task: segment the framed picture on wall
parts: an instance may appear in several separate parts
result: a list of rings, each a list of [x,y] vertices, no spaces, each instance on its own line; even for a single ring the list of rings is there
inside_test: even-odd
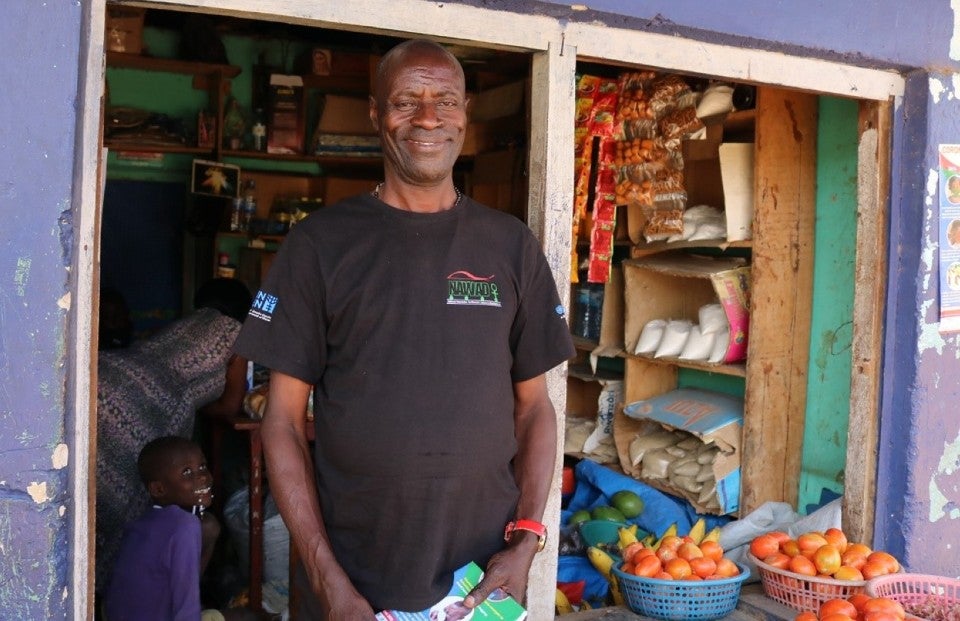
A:
[[[192,166],[191,190],[193,193],[226,198],[234,198],[239,196],[240,174],[239,166],[212,161],[202,160],[194,160]]]

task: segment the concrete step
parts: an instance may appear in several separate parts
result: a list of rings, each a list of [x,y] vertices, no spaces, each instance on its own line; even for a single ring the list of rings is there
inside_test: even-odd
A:
[[[720,621],[793,621],[798,612],[771,599],[764,594],[759,583],[743,585],[737,608],[731,613]],[[655,621],[647,617],[634,613],[625,607],[607,607],[599,609],[584,611],[568,614],[557,618],[563,621]]]

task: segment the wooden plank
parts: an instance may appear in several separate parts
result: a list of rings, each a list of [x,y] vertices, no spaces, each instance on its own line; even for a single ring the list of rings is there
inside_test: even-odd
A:
[[[767,501],[783,501],[796,505],[805,415],[813,261],[817,121],[818,103],[816,95],[765,87],[758,89],[755,196],[756,200],[751,291],[751,316],[745,403],[741,503],[741,511],[745,515]]]
[[[573,129],[576,62],[576,50],[565,48],[558,38],[546,52],[535,53],[532,58],[530,107],[532,119],[539,119],[531,128],[529,163],[528,224],[541,242],[565,308],[569,309],[570,275],[570,261],[573,239],[570,221],[570,207],[573,203],[573,161],[570,148],[574,142]],[[558,538],[550,536],[545,553],[537,555],[531,567],[528,584],[527,607],[531,619],[553,619],[558,558]],[[544,513],[543,522],[557,528],[560,522],[560,476],[563,458],[565,401],[567,384],[565,364],[547,373],[548,390],[557,413],[557,449],[554,466],[554,480]]]
[[[858,217],[852,351],[851,389],[848,437],[856,440],[848,443],[844,484],[843,527],[851,541],[872,542],[875,513],[877,455],[878,451],[880,386],[883,338],[883,318],[887,268],[886,253],[891,147],[891,102],[864,102],[860,104],[858,171]]]

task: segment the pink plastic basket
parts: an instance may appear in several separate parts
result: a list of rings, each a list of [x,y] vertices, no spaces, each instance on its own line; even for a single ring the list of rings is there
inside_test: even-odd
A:
[[[810,611],[817,612],[823,602],[833,599],[846,599],[857,593],[865,592],[867,581],[850,581],[804,575],[777,568],[763,562],[747,552],[748,559],[756,565],[765,595],[782,604],[799,611]]]
[[[942,609],[953,607],[960,612],[960,580],[934,575],[900,573],[874,578],[867,582],[866,593],[872,597],[882,597],[892,599],[904,606],[910,616],[923,619],[932,617],[923,617],[923,608],[932,605]]]

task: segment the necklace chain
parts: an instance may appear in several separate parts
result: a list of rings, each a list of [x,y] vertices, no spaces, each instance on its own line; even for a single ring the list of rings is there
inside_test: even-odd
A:
[[[454,186],[454,189],[456,194],[456,198],[452,208],[456,208],[460,205],[462,198],[462,193],[458,187]],[[380,199],[380,195],[384,182],[379,182],[371,193],[374,198]]]

